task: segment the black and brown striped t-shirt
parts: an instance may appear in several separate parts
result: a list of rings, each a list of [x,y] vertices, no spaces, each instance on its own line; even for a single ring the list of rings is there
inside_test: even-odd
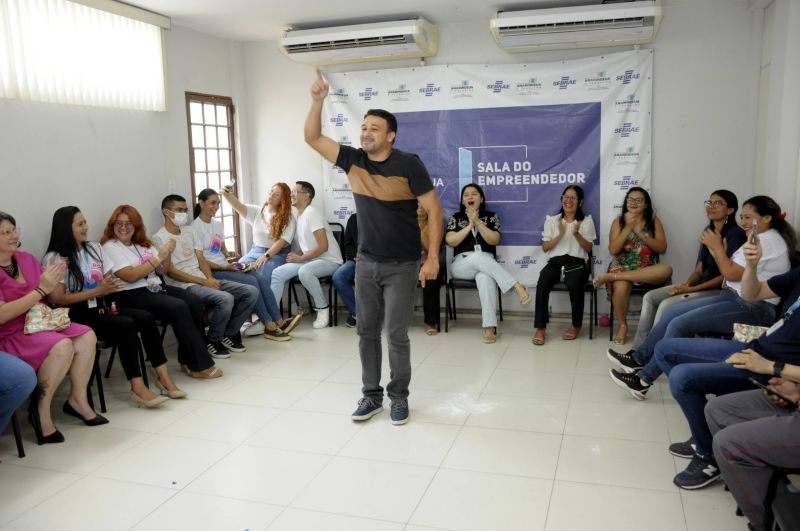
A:
[[[391,261],[408,261],[419,260],[421,249],[419,227],[417,221],[417,198],[434,188],[425,166],[417,155],[394,149],[386,160],[380,162],[372,161],[362,149],[341,145],[336,163],[347,174],[353,193],[359,220],[359,254],[380,262]]]

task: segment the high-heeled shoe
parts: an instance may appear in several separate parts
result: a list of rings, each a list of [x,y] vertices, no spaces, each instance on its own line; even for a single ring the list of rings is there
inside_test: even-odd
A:
[[[110,423],[108,419],[97,413],[93,419],[87,419],[77,411],[66,401],[62,408],[63,413],[74,417],[84,422],[88,426],[96,426],[105,424]]]
[[[28,421],[31,425],[33,427],[38,445],[61,443],[65,441],[63,434],[57,430],[50,435],[44,436],[38,423],[35,421],[33,413],[28,413]]]
[[[168,390],[157,378],[155,382],[156,387],[160,390],[161,395],[164,395],[172,399],[181,399],[186,397],[187,393],[180,389]]]
[[[146,408],[154,408],[158,407],[169,399],[165,396],[157,396],[150,400],[146,400],[137,395],[135,392],[131,391],[131,398],[138,406],[142,406]]]

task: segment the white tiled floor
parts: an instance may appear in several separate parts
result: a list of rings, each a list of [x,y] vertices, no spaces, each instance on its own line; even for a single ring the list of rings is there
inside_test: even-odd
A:
[[[699,492],[678,491],[671,477],[688,463],[667,454],[668,443],[688,438],[687,424],[663,381],[655,386],[644,403],[635,401],[608,380],[607,333],[566,343],[558,338],[565,324],[553,322],[546,347],[532,347],[530,321],[505,321],[496,345],[483,345],[477,320],[461,317],[449,333],[428,338],[417,321],[412,333],[411,421],[406,426],[391,426],[386,412],[361,425],[348,419],[360,395],[360,368],[355,330],[343,327],[312,331],[309,320],[296,330],[293,341],[281,344],[248,337],[248,352],[219,362],[227,375],[215,381],[193,381],[173,369],[173,377],[190,395],[187,400],[170,401],[160,410],[136,409],[128,398],[119,363],[107,386],[110,425],[90,429],[58,414],[55,420],[68,441],[61,445],[36,447],[30,427],[24,426],[28,457],[18,460],[10,432],[0,438],[0,530],[138,530],[324,531],[547,530],[624,530],[707,531],[744,529],[746,523],[734,515],[735,504],[719,485]]]

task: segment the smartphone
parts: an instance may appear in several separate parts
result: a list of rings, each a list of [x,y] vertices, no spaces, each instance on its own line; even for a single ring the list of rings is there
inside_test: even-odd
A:
[[[775,396],[785,401],[790,409],[795,409],[799,406],[792,400],[779,393],[772,388],[768,386],[763,384],[757,380],[753,378],[749,378],[750,381],[758,387],[766,391],[767,394]]]
[[[753,219],[751,226],[751,231],[750,242],[753,246],[757,244],[757,221]]]

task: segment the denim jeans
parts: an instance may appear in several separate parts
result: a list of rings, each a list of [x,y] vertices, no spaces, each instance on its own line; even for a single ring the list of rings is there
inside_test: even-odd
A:
[[[670,285],[648,291],[643,298],[641,312],[637,327],[636,334],[633,340],[633,348],[636,349],[643,343],[648,336],[653,326],[659,322],[667,309],[676,304],[681,304],[696,299],[715,296],[719,295],[720,289],[714,289],[676,295],[670,295],[670,290],[674,287]]]
[[[658,324],[654,326],[647,339],[633,354],[633,358],[646,366],[639,374],[642,380],[648,383],[653,383],[661,373],[661,369],[652,359],[657,343],[666,338],[690,338],[699,333],[707,333],[728,334],[732,333],[734,323],[741,323],[764,326],[773,324],[775,317],[775,306],[764,301],[754,303],[746,301],[733,292],[725,290],[716,296],[697,299],[675,305],[666,310]]]
[[[357,321],[357,330],[359,337],[359,351],[362,367],[362,392],[364,397],[372,398],[380,402],[383,398],[383,389],[380,384],[382,359],[381,334],[385,324],[388,347],[388,356],[390,367],[390,381],[386,388],[387,393],[391,399],[408,397],[411,375],[410,352],[410,341],[408,337],[408,327],[413,315],[414,298],[419,269],[419,262],[379,262],[362,257],[356,269],[356,304],[360,311]]]
[[[272,273],[271,287],[274,293],[283,294],[285,283],[295,277],[299,277],[300,282],[311,295],[313,303],[315,309],[323,309],[328,307],[329,303],[319,281],[319,278],[332,275],[340,265],[335,262],[324,259],[314,259],[304,263],[287,263],[275,269]],[[277,296],[275,300],[280,300]]]
[[[20,359],[8,353],[0,352],[0,434],[4,429],[14,412],[32,392],[37,382],[36,373],[32,367]]]
[[[272,292],[269,282],[258,271],[251,271],[244,273],[233,271],[213,271],[213,277],[219,280],[226,280],[252,286],[259,290],[259,296],[258,296],[253,310],[263,324],[281,319],[280,310]]]
[[[354,284],[356,267],[356,262],[352,260],[348,260],[338,268],[332,277],[334,286],[341,297],[351,315],[355,317],[356,313],[356,305]]]
[[[754,388],[748,378],[754,378],[766,383],[770,377],[735,368],[723,361],[730,355],[746,347],[746,343],[718,339],[702,338],[673,338],[660,341],[654,359],[668,376],[671,393],[680,406],[688,422],[696,447],[696,453],[703,457],[710,457],[712,449],[712,437],[704,415],[707,394],[722,395]]]
[[[212,306],[212,314],[210,318],[208,336],[210,341],[216,342],[221,340],[223,336],[233,336],[237,335],[245,319],[251,315],[256,302],[259,296],[259,291],[255,287],[226,280],[220,280],[220,289],[211,288],[197,284],[192,284],[185,289],[198,296],[207,305]]]

